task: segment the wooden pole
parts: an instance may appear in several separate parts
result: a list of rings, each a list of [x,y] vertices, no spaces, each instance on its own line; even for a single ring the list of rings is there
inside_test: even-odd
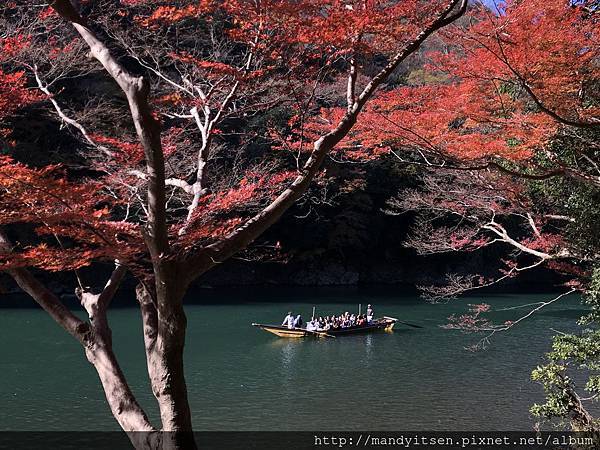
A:
[[[361,313],[361,310],[362,304],[357,305],[359,306],[358,312],[359,310],[358,314],[360,317]]]
[[[312,316],[312,320],[314,320],[315,316],[315,314],[316,306],[313,306]]]

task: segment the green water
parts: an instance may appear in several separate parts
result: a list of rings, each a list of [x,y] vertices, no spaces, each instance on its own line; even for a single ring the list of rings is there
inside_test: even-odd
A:
[[[486,301],[498,309],[546,299],[552,295],[490,296],[465,299],[435,306],[414,297],[402,297],[397,291],[297,290],[276,288],[259,292],[211,290],[201,294],[203,302],[193,301],[186,307],[189,322],[185,369],[196,430],[518,430],[530,430],[534,422],[527,410],[531,403],[542,398],[541,388],[529,380],[530,372],[549,348],[552,330],[571,331],[582,310],[575,296],[559,301],[508,333],[497,334],[487,352],[470,353],[462,349],[477,339],[473,336],[439,328],[450,314],[464,312],[467,303]],[[0,308],[0,430],[116,430],[94,372],[75,341],[55,325],[42,310],[31,308]],[[308,317],[314,303],[322,314],[352,310],[360,302],[374,304],[377,315],[387,315],[422,324],[425,328],[415,329],[398,326],[395,332],[317,340],[284,340],[249,326],[251,322],[279,323],[289,308]],[[139,310],[133,305],[111,309],[110,316],[116,351],[133,391],[154,421],[158,416],[146,376]],[[498,322],[514,318],[518,311],[492,313]]]

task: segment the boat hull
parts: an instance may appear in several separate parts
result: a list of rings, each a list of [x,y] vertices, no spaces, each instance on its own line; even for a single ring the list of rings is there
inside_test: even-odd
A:
[[[279,337],[286,338],[324,337],[331,337],[370,333],[377,331],[392,331],[397,319],[386,318],[377,320],[366,326],[359,326],[344,328],[332,329],[325,331],[312,332],[301,328],[294,328],[290,329],[286,327],[273,325],[269,325],[253,323],[252,325],[271,333]]]

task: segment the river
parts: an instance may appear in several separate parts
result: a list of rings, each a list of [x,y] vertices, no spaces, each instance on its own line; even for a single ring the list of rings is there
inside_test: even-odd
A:
[[[188,331],[186,354],[186,375],[196,430],[530,430],[535,422],[528,412],[529,405],[542,399],[542,387],[530,381],[530,373],[548,349],[553,330],[574,331],[576,318],[584,312],[576,296],[560,300],[506,333],[497,333],[487,350],[473,353],[463,348],[477,341],[478,337],[440,328],[449,315],[463,313],[468,303],[488,302],[496,310],[552,298],[552,294],[479,296],[433,305],[392,288],[333,289],[251,288],[242,290],[204,289],[187,303]],[[96,376],[77,343],[38,308],[0,308],[0,337],[2,344],[0,364],[0,430],[117,430],[117,425],[111,417]],[[308,317],[314,304],[319,315],[358,309],[358,304],[372,303],[378,315],[388,315],[424,326],[421,330],[398,325],[394,332],[326,339],[284,340],[250,326],[251,322],[280,323],[289,308]],[[131,301],[117,305],[109,311],[116,351],[132,389],[153,420],[159,417],[147,382],[139,311]],[[500,322],[518,317],[520,310],[493,312],[490,317]]]

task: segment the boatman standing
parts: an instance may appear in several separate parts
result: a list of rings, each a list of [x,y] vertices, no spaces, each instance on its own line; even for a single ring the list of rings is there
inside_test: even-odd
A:
[[[289,311],[282,324],[282,326],[287,326],[289,330],[294,328],[294,317],[291,311]]]
[[[373,320],[374,312],[372,307],[371,304],[368,304],[367,308],[367,312],[366,316],[367,320],[367,323],[369,323]]]

